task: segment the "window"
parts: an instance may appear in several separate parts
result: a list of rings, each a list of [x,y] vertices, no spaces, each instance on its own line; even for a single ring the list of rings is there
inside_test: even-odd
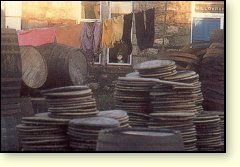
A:
[[[88,22],[101,21],[101,5],[100,1],[80,1],[80,7],[79,5],[80,10],[79,14],[78,23],[81,22]]]
[[[80,1],[79,6],[79,11],[78,16],[77,23],[84,22],[94,22],[96,21],[101,22],[101,5],[100,1]],[[95,64],[100,64],[101,60],[101,53],[99,56],[95,58]]]
[[[22,7],[22,2],[20,1],[1,1],[1,15],[2,15],[3,13],[3,22],[2,20],[1,22],[1,27],[10,28],[17,29],[15,30],[19,30],[21,29],[21,25]],[[2,17],[2,16],[1,17],[1,21],[2,19]]]
[[[126,52],[126,47],[128,47],[124,44],[121,43],[117,44],[116,44],[114,48],[112,48],[108,49],[107,54],[107,62],[108,64],[123,65],[131,65],[132,61],[132,54],[130,55],[129,56]],[[131,13],[133,10],[133,2],[131,1],[111,1],[110,6],[110,13],[109,18],[117,17],[118,16]],[[121,49],[116,49],[116,48],[120,48]],[[131,33],[132,35],[132,30]]]
[[[216,29],[223,29],[224,27],[224,2],[219,1],[213,2],[215,1],[209,2],[205,1],[207,2],[192,2],[192,15],[191,34],[191,42],[205,41],[209,41],[210,39],[211,33]],[[196,44],[196,46],[199,45],[203,45],[201,44]]]

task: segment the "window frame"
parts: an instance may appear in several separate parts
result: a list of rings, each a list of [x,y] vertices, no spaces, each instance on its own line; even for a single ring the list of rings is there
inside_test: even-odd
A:
[[[9,10],[6,8],[8,8],[6,3],[12,3],[12,1],[1,1],[2,4],[0,5],[3,5],[4,12],[4,16],[0,16],[2,17],[1,18],[3,17],[4,19],[4,28],[11,28],[18,30],[21,30],[22,28],[22,1],[18,1],[19,5],[18,6],[20,10],[20,14],[15,16],[16,15],[9,15],[5,14],[8,13],[5,11]],[[20,23],[19,21],[20,24],[16,24],[17,26],[18,27],[13,26],[15,27],[10,26],[12,27],[9,27],[7,23],[8,19],[9,18],[20,19]]]
[[[129,56],[130,58],[130,62],[128,63],[110,63],[109,60],[110,62],[109,52],[110,48],[107,48],[107,65],[112,65],[127,66],[131,66],[132,64],[132,52]],[[111,17],[112,15],[112,2],[119,2],[117,1],[110,1],[109,12],[109,19],[113,18]],[[126,2],[131,2],[131,7],[133,13],[134,10],[134,5],[133,1],[123,1]],[[131,43],[133,39],[133,21],[132,19],[132,23],[131,36]]]
[[[198,1],[200,2],[191,2],[191,11],[192,9],[191,18],[191,44],[193,41],[193,22],[195,18],[198,19],[211,18],[216,19],[220,19],[220,29],[224,29],[224,13],[203,13],[195,12],[195,8],[196,4],[211,4],[208,2],[204,2]],[[224,10],[226,10],[225,8]]]
[[[82,16],[82,1],[79,2],[79,8],[78,6],[79,10],[79,11],[77,15],[77,21],[76,19],[78,25],[80,22],[97,22],[95,21],[99,22],[102,22],[102,5],[101,1],[99,1],[100,3],[100,18],[98,19],[83,19]]]

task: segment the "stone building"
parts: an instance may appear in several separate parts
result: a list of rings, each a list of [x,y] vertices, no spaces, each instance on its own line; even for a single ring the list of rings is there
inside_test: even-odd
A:
[[[210,33],[215,29],[224,29],[224,1],[201,1],[197,2],[193,1],[120,1],[122,2],[114,1],[41,1],[18,1],[18,5],[13,6],[10,1],[1,1],[1,27],[7,27],[25,30],[27,29],[57,26],[70,25],[82,22],[87,22],[102,21],[111,17],[115,14],[136,13],[140,11],[144,11],[151,8],[155,8],[155,30],[154,43],[153,47],[140,51],[140,50],[137,44],[135,24],[135,20],[133,18],[132,39],[132,44],[133,48],[132,55],[129,55],[129,61],[126,63],[112,63],[110,60],[109,49],[104,48],[99,61],[94,64],[90,70],[90,82],[98,82],[103,85],[112,85],[113,81],[117,79],[117,77],[122,76],[132,71],[133,65],[147,60],[156,59],[160,56],[162,52],[173,50],[179,50],[185,46],[190,45],[195,40],[208,40]],[[210,27],[204,27],[206,21]],[[96,17],[91,16],[94,11]],[[198,25],[203,25],[203,27],[198,27]]]

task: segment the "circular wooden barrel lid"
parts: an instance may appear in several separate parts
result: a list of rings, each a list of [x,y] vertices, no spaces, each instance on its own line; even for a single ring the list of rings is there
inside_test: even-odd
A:
[[[51,118],[49,116],[50,112],[44,112],[42,113],[38,113],[34,115],[37,117],[42,117]]]
[[[122,110],[108,110],[106,111],[100,111],[97,116],[104,117],[108,117],[118,119],[116,120],[123,118],[127,116],[127,112]]]
[[[20,49],[22,61],[22,78],[24,82],[28,87],[33,88],[38,88],[42,86],[46,81],[48,73],[47,63],[46,62],[42,55],[33,47],[31,46],[21,46]]]
[[[40,91],[43,93],[53,93],[64,92],[79,91],[89,89],[87,86],[79,85],[75,85],[77,86],[73,86],[61,87],[56,88],[45,90]]]
[[[91,89],[86,89],[86,90],[70,91],[64,92],[48,93],[44,93],[45,96],[52,97],[57,97],[55,96],[62,97],[76,97],[86,95],[92,94],[90,93],[92,92]]]
[[[69,123],[69,125],[80,126],[100,127],[104,127],[108,128],[113,127],[118,127],[120,125],[118,121],[112,118],[98,117],[89,117],[91,118],[75,119],[71,120]]]
[[[43,117],[37,116],[39,117],[23,117],[22,119],[22,123],[30,124],[45,125],[67,125],[69,121],[68,119],[59,119],[47,117]]]
[[[151,60],[153,61],[148,61],[135,65],[134,68],[136,70],[141,70],[150,69],[161,68],[173,65],[175,64],[175,62],[170,60]]]
[[[136,78],[140,77],[139,72],[133,72],[128,74],[127,73],[126,77],[138,77]]]

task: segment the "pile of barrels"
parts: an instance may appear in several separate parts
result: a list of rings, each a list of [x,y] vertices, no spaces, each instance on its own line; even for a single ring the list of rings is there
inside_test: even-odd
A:
[[[28,87],[33,89],[42,88],[51,88],[63,86],[79,85],[83,84],[86,80],[87,76],[87,62],[85,57],[79,49],[60,44],[45,44],[38,47],[26,46],[22,46],[20,47],[22,62],[22,77],[24,84]]]
[[[27,96],[31,95],[32,99],[33,107],[35,113],[45,112],[48,106],[45,99],[41,93],[37,93],[44,89],[47,89],[59,87],[77,85],[82,85],[87,81],[88,65],[87,61],[84,55],[79,49],[70,47],[62,44],[52,43],[54,44],[45,44],[37,47],[29,46],[21,46],[20,48],[22,63],[22,88],[21,94]]]

